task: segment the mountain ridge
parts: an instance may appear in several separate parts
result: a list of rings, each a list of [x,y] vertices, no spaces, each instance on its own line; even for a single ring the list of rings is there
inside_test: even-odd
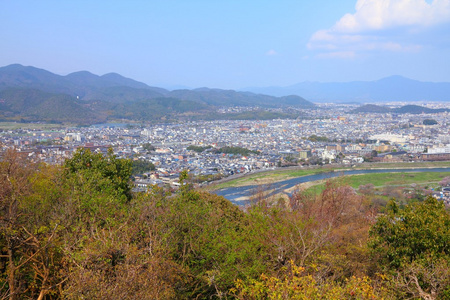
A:
[[[248,105],[277,106],[284,101],[278,101],[277,97],[249,92],[243,92],[232,90],[215,89],[206,87],[189,90],[185,89],[169,91],[162,88],[149,86],[145,83],[139,82],[116,73],[108,73],[100,76],[87,71],[82,71],[74,72],[64,76],[55,74],[43,69],[36,68],[31,66],[23,66],[19,64],[14,64],[0,68],[0,90],[8,88],[26,88],[37,89],[51,93],[65,93],[78,98],[83,101],[92,101],[97,100],[106,101],[110,101],[110,94],[120,95],[126,102],[135,100],[139,100],[166,97],[172,97],[199,102],[203,104],[228,106],[231,105]],[[313,104],[299,96],[296,96],[297,102],[290,100],[295,105],[302,105],[306,107],[313,107]]]
[[[150,121],[173,119],[180,115],[194,115],[199,118],[206,113],[211,113],[215,107],[244,106],[276,107],[293,106],[304,108],[313,108],[314,104],[299,96],[279,97],[229,90],[203,88],[192,90],[181,90],[169,91],[162,88],[152,87],[116,73],[108,73],[100,76],[87,71],[74,72],[64,76],[55,74],[43,69],[16,64],[0,68],[0,117],[4,120],[15,120],[23,118],[30,121],[75,122],[90,123],[101,122],[109,118]],[[70,114],[64,111],[67,107],[71,110]],[[58,101],[66,104],[61,106]],[[28,105],[19,105],[26,102]]]
[[[398,75],[394,75],[371,81],[331,82],[315,82],[307,81],[283,87],[278,86],[266,87],[254,87],[239,89],[243,91],[247,91],[280,97],[292,94],[296,95],[300,94],[311,101],[320,102],[336,102],[340,103],[344,102],[355,101],[362,103],[377,101],[378,102],[401,102],[430,101],[443,102],[450,101],[450,82],[428,82],[415,80]]]

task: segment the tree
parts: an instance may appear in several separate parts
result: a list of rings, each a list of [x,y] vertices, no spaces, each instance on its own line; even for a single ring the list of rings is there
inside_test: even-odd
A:
[[[324,191],[316,197],[300,192],[294,194],[290,199],[290,206],[295,215],[294,220],[303,220],[303,226],[298,226],[293,239],[297,248],[292,257],[296,263],[302,265],[313,262],[318,266],[316,274],[324,278],[330,277],[335,278],[345,278],[351,275],[364,273],[365,269],[369,266],[366,254],[367,250],[365,246],[368,236],[368,228],[375,218],[375,213],[362,196],[357,195],[351,187],[338,180],[331,180],[326,182]]]
[[[155,166],[152,162],[143,160],[141,159],[137,159],[139,160],[133,160],[132,163],[132,173],[133,175],[142,174],[142,173],[155,170]]]
[[[167,258],[165,248],[159,246],[159,235],[162,235],[152,221],[159,210],[156,206],[142,195],[135,198],[131,197],[129,182],[131,171],[131,162],[127,160],[117,159],[109,149],[107,156],[80,149],[64,164],[64,183],[68,193],[59,211],[64,230],[62,248],[65,254],[67,278],[62,292],[64,297],[70,299],[109,299],[120,298],[159,299],[174,298],[174,288],[181,279],[179,274],[184,274],[178,264]],[[149,207],[153,208],[149,214]]]
[[[374,193],[374,190],[375,186],[373,184],[369,183],[365,185],[360,185],[359,188],[359,192],[366,195],[370,195]]]
[[[319,299],[392,299],[392,297],[385,288],[379,286],[368,277],[351,277],[342,283],[334,282],[329,282],[322,284],[313,276],[307,273],[305,267],[297,266],[292,260],[286,269],[285,275],[280,278],[262,274],[258,280],[252,279],[247,282],[237,279],[236,286],[232,291],[237,299],[250,299],[254,300],[263,299],[291,299],[296,300]]]
[[[442,179],[439,183],[441,186],[442,187],[446,187],[450,185],[450,176],[446,176],[446,177]]]
[[[5,299],[22,299],[27,298],[42,299],[47,296],[54,295],[59,295],[58,288],[64,280],[64,276],[60,271],[63,265],[62,260],[62,254],[59,247],[59,223],[55,218],[55,209],[60,201],[61,197],[58,172],[59,168],[50,166],[34,164],[21,157],[15,150],[7,150],[0,163],[0,289],[0,298]]]
[[[421,297],[425,299],[435,299],[438,295],[442,296],[450,283],[449,272],[443,273],[450,260],[450,214],[446,211],[443,203],[432,197],[428,197],[422,202],[410,204],[401,209],[395,201],[390,201],[385,215],[380,216],[370,231],[371,238],[370,246],[373,250],[374,255],[382,265],[386,271],[390,272],[396,279],[398,289],[409,295]],[[445,260],[447,264],[443,267]]]
[[[247,149],[247,148],[231,146],[226,146],[218,149],[215,149],[214,152],[219,153],[231,154],[244,156],[248,156],[252,154],[260,155],[259,151],[251,150]]]
[[[259,255],[261,251],[254,242],[246,231],[245,222],[246,217],[238,208],[222,197],[212,194],[193,190],[189,184],[184,184],[186,177],[181,174],[180,179],[181,186],[180,192],[168,201],[159,201],[158,206],[165,212],[157,216],[159,232],[168,233],[164,238],[164,242],[167,246],[165,250],[170,259],[178,263],[186,273],[188,280],[186,280],[183,289],[179,290],[176,299],[191,299],[200,298],[205,299],[215,297],[226,297],[228,291],[234,284],[235,277],[256,276],[265,270],[263,259],[264,255]]]
[[[142,145],[144,150],[146,150],[148,152],[154,151],[157,149],[154,146],[149,143],[146,143]]]
[[[439,123],[435,120],[433,119],[426,119],[423,121],[423,125],[435,125]]]
[[[207,146],[202,147],[202,146],[191,145],[186,148],[188,150],[194,151],[198,153],[200,153],[208,149],[210,149],[213,147],[209,145]]]
[[[79,148],[74,154],[71,159],[66,160],[64,165],[67,177],[77,178],[82,181],[82,177],[87,176],[86,179],[90,176],[98,176],[102,179],[95,188],[98,191],[108,190],[113,192],[117,197],[122,198],[131,199],[131,187],[129,183],[131,175],[131,161],[124,159],[117,159],[114,154],[112,148],[108,149],[108,154],[104,157],[102,153],[92,153],[89,149]]]
[[[25,244],[28,237],[22,229],[23,224],[26,220],[23,217],[21,209],[21,203],[26,196],[30,193],[30,186],[29,179],[31,176],[34,166],[26,166],[27,162],[20,159],[17,152],[8,149],[0,164],[0,217],[0,242],[2,253],[1,259],[6,258],[4,262],[6,269],[3,273],[2,283],[6,291],[2,296],[11,300],[18,299],[23,290],[20,278],[19,270],[24,264],[22,257],[19,252]]]
[[[307,138],[307,139],[313,142],[327,142],[330,140],[327,137],[323,136],[312,135]]]

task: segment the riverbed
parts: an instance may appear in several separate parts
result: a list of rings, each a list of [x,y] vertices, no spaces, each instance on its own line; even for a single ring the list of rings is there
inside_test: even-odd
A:
[[[335,171],[305,176],[297,177],[275,182],[265,185],[249,185],[237,187],[230,187],[217,190],[213,193],[224,197],[233,203],[239,205],[246,205],[250,203],[251,196],[264,189],[268,189],[263,196],[268,197],[278,194],[286,194],[288,197],[293,188],[298,185],[303,183],[329,179],[341,176],[366,174],[379,173],[406,173],[429,172],[450,172],[450,167],[444,168],[424,168],[410,169],[406,168],[402,169],[377,169],[357,170]]]

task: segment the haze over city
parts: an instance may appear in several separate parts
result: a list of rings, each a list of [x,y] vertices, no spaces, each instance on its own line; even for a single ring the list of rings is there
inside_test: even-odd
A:
[[[285,86],[305,81],[338,82],[376,80],[387,76],[398,75],[421,81],[450,82],[450,1],[401,0],[283,1],[197,1],[100,1],[96,2],[80,1],[3,1],[0,13],[2,52],[0,66],[16,63],[38,67],[63,75],[84,69],[98,75],[115,72],[153,86],[172,88],[183,86],[191,88],[202,87],[239,89],[248,87]]]

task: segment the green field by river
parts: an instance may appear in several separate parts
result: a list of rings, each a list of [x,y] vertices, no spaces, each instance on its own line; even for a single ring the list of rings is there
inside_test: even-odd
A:
[[[450,162],[446,161],[447,162],[423,162],[401,163],[371,163],[358,165],[357,167],[325,166],[314,168],[282,169],[270,170],[262,172],[249,174],[235,179],[226,179],[210,186],[208,189],[212,190],[216,190],[229,187],[233,187],[262,184],[268,184],[292,178],[317,174],[327,172],[337,172],[347,170],[370,169],[400,169],[409,168],[413,169],[420,168],[441,168],[450,167]],[[351,185],[357,187],[363,184],[372,183],[377,186],[373,180],[377,180],[379,178],[377,182],[385,178],[390,178],[387,182],[392,179],[389,175],[393,175],[396,179],[399,174],[392,174],[386,173],[384,174],[370,174],[354,176],[352,177],[360,177],[359,179],[355,179]],[[407,184],[423,182],[428,180],[425,175],[418,175],[421,174],[428,174],[427,172],[425,173],[416,173],[415,176],[409,178],[406,183],[398,183],[401,184]],[[359,180],[361,183],[357,184]],[[367,176],[367,179],[363,179]]]
[[[410,186],[412,184],[416,184],[422,186],[437,187],[439,182],[445,177],[450,175],[448,172],[424,172],[410,173],[404,172],[406,173],[382,173],[368,174],[344,176],[336,179],[341,181],[345,184],[357,189],[362,185],[373,184],[375,188],[382,188],[387,186],[406,187]],[[309,188],[307,191],[313,193],[321,192],[324,188],[324,183],[320,181],[320,183]]]
[[[62,125],[62,124],[40,123],[31,123],[9,122],[0,122],[0,129],[5,130],[30,129],[28,130],[43,130],[56,129],[63,128],[67,126],[73,126],[73,124]]]

